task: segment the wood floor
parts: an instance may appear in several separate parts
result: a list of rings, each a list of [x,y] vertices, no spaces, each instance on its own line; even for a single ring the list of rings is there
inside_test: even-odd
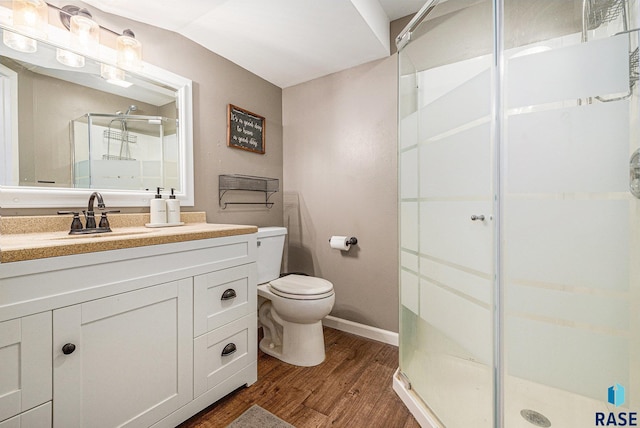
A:
[[[350,427],[419,428],[419,425],[396,395],[392,388],[392,376],[398,365],[398,351],[396,347],[325,327],[324,331],[326,351],[326,360],[318,366],[308,368],[289,365],[259,351],[258,362],[258,381],[250,387],[241,388],[183,423],[179,428],[211,428],[224,427],[255,403],[298,428],[325,427]]]

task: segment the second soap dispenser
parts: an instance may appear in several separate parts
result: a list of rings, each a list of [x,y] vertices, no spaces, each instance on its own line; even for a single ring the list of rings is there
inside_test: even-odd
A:
[[[180,201],[176,197],[174,193],[175,189],[171,187],[171,193],[168,200],[166,202],[167,219],[167,223],[171,225],[178,225],[182,224],[181,222],[180,207]]]
[[[161,192],[162,188],[158,187],[157,192],[154,198],[150,202],[150,224],[154,226],[165,224],[167,223],[167,215],[166,202],[162,198]]]

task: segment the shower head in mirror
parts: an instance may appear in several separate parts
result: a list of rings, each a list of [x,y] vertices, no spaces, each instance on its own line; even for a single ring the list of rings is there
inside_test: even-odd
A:
[[[124,114],[124,115],[128,115],[132,112],[134,112],[138,110],[138,107],[135,105],[130,105]],[[118,111],[114,114],[119,115],[123,115],[123,113],[122,111]]]

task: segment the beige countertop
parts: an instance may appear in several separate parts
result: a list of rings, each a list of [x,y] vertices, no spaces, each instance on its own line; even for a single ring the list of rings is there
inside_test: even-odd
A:
[[[68,235],[72,216],[12,216],[0,218],[0,263],[4,263],[120,249],[238,235],[256,233],[257,226],[206,223],[206,213],[187,213],[183,212],[180,219],[186,224],[178,226],[150,228],[143,226],[149,222],[149,214],[110,214],[109,219],[112,232],[86,235]]]

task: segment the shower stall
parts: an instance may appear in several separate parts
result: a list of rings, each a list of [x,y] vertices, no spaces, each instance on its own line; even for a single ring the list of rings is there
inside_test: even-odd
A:
[[[72,175],[74,187],[108,189],[153,190],[157,187],[179,189],[177,120],[161,116],[155,116],[130,114],[138,109],[132,104],[125,113],[119,112],[115,114],[89,113],[71,121],[71,134],[73,162]]]
[[[397,39],[399,62],[399,107],[400,365],[393,387],[423,426],[455,428],[522,428],[545,427],[581,428],[640,424],[640,117],[638,91],[638,0],[429,0]]]

